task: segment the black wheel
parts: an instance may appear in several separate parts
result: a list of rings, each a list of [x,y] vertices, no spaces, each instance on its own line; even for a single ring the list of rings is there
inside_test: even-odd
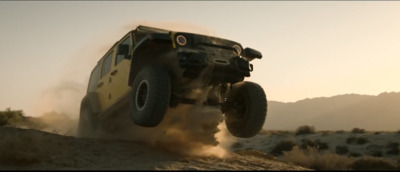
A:
[[[168,74],[164,69],[160,67],[150,66],[146,66],[138,73],[133,82],[132,87],[132,92],[131,97],[132,101],[131,108],[131,115],[133,120],[137,125],[145,127],[153,127],[158,125],[162,120],[169,106],[171,91],[171,83],[170,78]]]
[[[232,106],[225,112],[226,118],[226,124],[228,129],[231,134],[237,137],[246,138],[252,137],[258,133],[261,129],[264,124],[266,118],[267,112],[267,101],[266,96],[261,86],[255,83],[251,82],[244,81],[239,83],[234,84],[232,89],[228,95],[227,102]]]
[[[94,114],[90,106],[85,106],[81,108],[79,121],[78,130],[78,137],[83,138],[94,137],[98,125],[97,124],[96,116]]]

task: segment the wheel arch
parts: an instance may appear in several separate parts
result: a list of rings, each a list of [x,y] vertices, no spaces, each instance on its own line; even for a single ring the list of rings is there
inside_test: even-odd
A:
[[[128,83],[130,87],[135,77],[140,71],[143,67],[149,64],[160,66],[167,63],[167,61],[162,59],[162,55],[169,52],[173,49],[172,40],[169,34],[148,34],[137,43],[132,53],[131,60],[130,71]],[[169,70],[166,71],[170,72]]]
[[[94,92],[90,92],[85,95],[85,96],[82,100],[80,109],[81,109],[88,106],[92,108],[92,112],[96,114],[98,114],[102,111],[99,99],[98,93]]]

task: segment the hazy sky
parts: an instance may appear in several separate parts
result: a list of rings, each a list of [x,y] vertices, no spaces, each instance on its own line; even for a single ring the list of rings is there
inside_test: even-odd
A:
[[[240,42],[243,46],[258,49],[263,53],[263,59],[251,61],[255,68],[250,80],[258,83],[266,90],[268,100],[291,102],[306,98],[352,93],[376,95],[380,92],[400,91],[400,2],[353,1],[349,2],[316,1],[305,1],[301,2],[259,1],[251,2],[231,1],[211,2],[207,1],[193,2],[174,1],[170,2],[154,2],[130,1],[114,2],[110,1],[56,2],[45,1],[31,2],[6,2],[0,1],[0,65],[1,88],[0,93],[0,109],[8,107],[22,109],[30,115],[43,112],[38,106],[46,106],[46,94],[69,84],[84,91],[91,69],[107,48],[137,24],[146,24],[172,27],[176,24],[182,27],[187,25],[195,31],[209,32],[216,36]],[[75,100],[76,105],[81,100]]]

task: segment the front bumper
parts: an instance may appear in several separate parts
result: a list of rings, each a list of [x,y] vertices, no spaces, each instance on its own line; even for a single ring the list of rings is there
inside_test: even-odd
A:
[[[249,77],[253,67],[248,61],[238,56],[227,58],[220,57],[216,57],[201,51],[180,51],[178,54],[180,67],[184,69],[183,77],[194,79],[198,78],[201,73],[205,70],[210,70],[209,76],[207,76],[210,80],[210,84],[230,83],[234,83],[239,82],[244,80],[244,77]]]

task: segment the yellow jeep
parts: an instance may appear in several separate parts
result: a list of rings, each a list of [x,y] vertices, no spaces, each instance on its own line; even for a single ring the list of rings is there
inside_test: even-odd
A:
[[[254,66],[248,62],[256,58],[260,60],[262,56],[259,51],[249,48],[244,49],[239,43],[225,39],[190,33],[172,31],[143,26],[139,26],[134,30],[129,32],[111,47],[108,51],[98,62],[91,73],[86,94],[81,103],[80,117],[78,131],[78,137],[86,137],[97,128],[99,119],[112,115],[121,110],[129,110],[134,123],[143,127],[155,127],[162,121],[168,108],[175,108],[179,103],[194,104],[200,100],[189,96],[193,90],[204,87],[211,88],[208,94],[208,98],[200,103],[219,107],[226,117],[225,122],[230,133],[235,136],[245,138],[254,136],[263,126],[267,113],[267,99],[262,87],[255,83],[243,81],[245,77],[249,77]]]

